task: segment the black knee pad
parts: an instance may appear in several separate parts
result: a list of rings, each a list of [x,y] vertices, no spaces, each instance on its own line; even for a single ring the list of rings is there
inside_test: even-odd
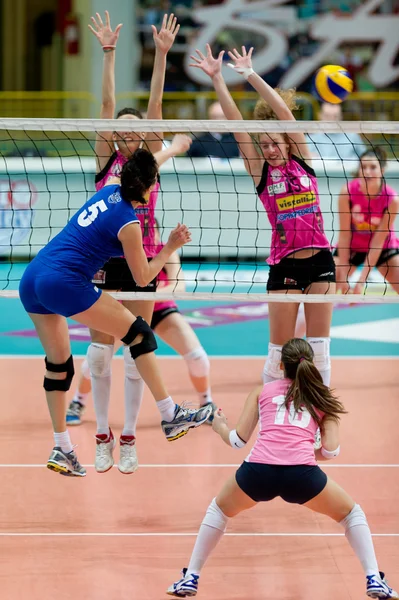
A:
[[[45,377],[43,386],[46,391],[69,391],[73,377],[75,372],[74,369],[73,356],[72,358],[72,354],[65,363],[61,364],[57,364],[51,363],[45,358],[46,369],[51,372],[58,373],[62,373],[66,372],[66,379],[52,379]]]
[[[130,347],[130,351],[131,355],[134,360],[141,355],[153,352],[158,348],[156,340],[151,328],[141,316],[138,316],[126,335],[121,341]],[[140,333],[143,337],[141,342],[133,346],[130,345]]]

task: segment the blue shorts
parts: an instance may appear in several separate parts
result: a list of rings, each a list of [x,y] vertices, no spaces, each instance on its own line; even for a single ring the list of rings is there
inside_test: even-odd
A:
[[[81,275],[70,272],[64,272],[54,269],[35,258],[27,267],[20,282],[19,293],[22,304],[27,312],[38,314],[56,314],[69,317],[89,309],[99,298],[102,292],[92,284],[90,280],[86,279]]]
[[[290,503],[303,504],[317,496],[324,488],[327,482],[327,476],[318,466],[306,465],[292,465],[288,466],[272,465],[244,461],[236,473],[236,481],[241,490],[256,502],[269,501],[279,496],[285,501]]]

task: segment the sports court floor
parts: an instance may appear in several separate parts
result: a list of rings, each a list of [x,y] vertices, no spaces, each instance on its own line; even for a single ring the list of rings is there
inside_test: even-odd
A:
[[[44,468],[53,441],[42,388],[44,356],[18,300],[0,298],[0,384],[2,403],[0,531],[0,600],[159,600],[166,597],[165,590],[186,566],[200,522],[211,499],[249,450],[230,450],[206,425],[175,442],[167,444],[160,429],[157,409],[146,391],[138,427],[137,444],[140,467],[134,475],[122,476],[115,468],[102,476],[93,471],[95,422],[90,402],[83,425],[70,431],[81,462],[88,466],[86,479],[62,478]],[[333,384],[350,413],[342,421],[341,456],[325,470],[355,497],[368,516],[381,569],[387,572],[391,585],[399,589],[399,459],[397,426],[399,419],[399,305],[379,304],[336,308],[332,330]],[[325,518],[276,500],[231,520],[228,532],[202,572],[198,597],[211,600],[358,600],[365,597],[363,573],[339,526]],[[213,396],[234,425],[248,391],[258,383],[268,341],[267,305],[248,303],[180,302],[180,306],[195,328],[211,358]],[[158,352],[167,385],[176,401],[196,400],[182,361],[161,343]],[[111,411],[111,427],[119,435],[123,419],[123,362],[114,360]],[[77,367],[87,348],[87,331],[70,323]]]

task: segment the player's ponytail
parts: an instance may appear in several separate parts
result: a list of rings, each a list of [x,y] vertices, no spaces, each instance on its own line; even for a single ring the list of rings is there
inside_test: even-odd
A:
[[[344,406],[332,392],[329,387],[325,386],[321,376],[313,361],[314,354],[311,346],[304,339],[294,338],[287,342],[282,349],[281,359],[283,364],[286,377],[293,380],[287,392],[285,403],[287,407],[290,402],[292,402],[296,413],[301,411],[301,407],[306,409],[320,426],[320,418],[316,411],[319,410],[334,419],[338,420],[340,414],[346,413]]]
[[[142,149],[138,149],[124,165],[121,172],[121,195],[123,199],[130,202],[136,201],[146,205],[147,201],[144,197],[150,188],[156,183],[158,175],[158,166],[154,156],[146,150]]]

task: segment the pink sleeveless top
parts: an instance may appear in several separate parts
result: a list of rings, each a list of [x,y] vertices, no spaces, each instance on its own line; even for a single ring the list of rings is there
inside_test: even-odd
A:
[[[160,185],[158,181],[150,196],[149,203],[134,209],[136,213],[141,225],[143,240],[143,246],[145,253],[148,258],[153,257],[157,253],[155,239],[155,211]],[[103,188],[112,177],[119,177],[123,166],[128,160],[119,151],[115,151],[112,155],[103,169],[95,177],[96,192]]]
[[[265,384],[259,398],[259,430],[257,439],[254,446],[245,461],[250,462],[275,465],[317,465],[314,453],[314,447],[315,435],[318,428],[317,423],[306,409],[298,413],[294,412],[292,402],[287,410],[284,405],[286,393],[291,383],[290,379],[284,379]],[[318,412],[319,417],[323,418],[323,413]]]
[[[258,195],[267,213],[272,229],[272,239],[270,253],[267,262],[272,265],[277,264],[286,256],[296,251],[308,248],[323,249],[332,249],[324,231],[323,218],[321,214],[317,180],[314,170],[298,157],[292,155],[286,164],[278,167],[273,167],[265,161],[261,180],[257,188]]]
[[[372,246],[371,242],[375,231],[378,227],[383,217],[385,212],[389,212],[389,207],[391,203],[397,195],[395,190],[383,183],[380,193],[377,197],[370,197],[364,194],[361,190],[361,179],[354,179],[349,182],[347,186],[349,197],[351,216],[351,227],[352,235],[350,248],[352,252],[364,252],[368,253]],[[394,231],[394,221],[396,215],[392,215],[392,219],[390,224],[388,233],[382,249],[399,248],[399,241]]]
[[[157,312],[162,311],[169,308],[177,308],[176,303],[172,300],[168,300],[170,301],[155,302],[154,309],[154,313]],[[169,282],[166,270],[165,268],[160,271],[158,278],[157,290],[162,291],[162,287],[165,287]],[[164,246],[161,242],[156,248],[156,254],[158,254]]]

